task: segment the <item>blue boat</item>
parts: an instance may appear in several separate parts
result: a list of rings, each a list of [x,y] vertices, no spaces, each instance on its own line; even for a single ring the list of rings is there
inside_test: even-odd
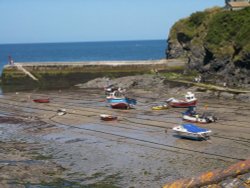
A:
[[[203,128],[202,128],[192,124],[182,124],[184,125],[177,126],[173,128],[173,132],[174,130],[179,136],[191,139],[200,140],[205,140],[209,138],[212,132],[213,131]]]
[[[111,98],[107,99],[108,103],[110,103],[110,104],[112,108],[125,109],[133,108],[137,103],[138,102],[134,99],[129,98],[125,97],[123,98]]]

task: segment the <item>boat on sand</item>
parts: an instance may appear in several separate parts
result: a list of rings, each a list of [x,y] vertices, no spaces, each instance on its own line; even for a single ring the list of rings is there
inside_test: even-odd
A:
[[[189,107],[189,109],[185,112],[183,113],[183,117],[182,117],[184,121],[185,121],[193,123],[203,123],[203,124],[215,122],[218,119],[215,116],[208,113],[198,114],[195,109],[195,107]]]
[[[172,130],[179,136],[185,138],[196,140],[207,140],[210,136],[212,132],[213,131],[203,128],[199,127],[193,124],[182,124],[184,125],[175,126]]]
[[[208,116],[198,114],[194,115],[186,115],[184,114],[182,118],[183,118],[184,121],[195,123],[201,123],[205,124],[215,122],[216,120],[217,119],[213,116],[212,115]]]
[[[170,107],[166,104],[162,105],[154,106],[153,105],[152,110],[165,110],[169,108]]]
[[[50,102],[49,98],[41,98],[39,99],[33,99],[33,102],[38,103],[49,103]]]
[[[110,121],[117,120],[117,117],[112,115],[104,114],[100,114],[100,119],[104,121]]]
[[[136,104],[137,103],[135,99],[130,99],[132,98],[123,97],[125,98],[116,98],[108,99],[108,103],[110,103],[110,105],[112,108],[119,109],[127,109],[134,108]]]
[[[184,108],[195,106],[196,106],[197,102],[197,99],[196,99],[194,94],[191,92],[187,92],[186,96],[185,94],[185,99],[180,99],[170,98],[166,101],[171,107]]]
[[[134,108],[134,107],[137,103],[138,102],[134,99],[129,98],[125,97],[123,93],[121,93],[118,91],[113,91],[115,92],[108,94],[110,95],[106,97],[107,101],[110,105],[112,108],[123,109],[127,109]]]

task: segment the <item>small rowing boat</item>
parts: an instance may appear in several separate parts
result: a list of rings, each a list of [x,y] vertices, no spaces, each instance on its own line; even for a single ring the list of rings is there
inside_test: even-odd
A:
[[[165,110],[169,108],[170,107],[166,104],[163,105],[155,106],[152,107],[152,110]]]
[[[45,98],[47,99],[33,99],[33,102],[40,103],[49,103],[50,102],[49,98]]]
[[[101,114],[100,116],[101,120],[106,121],[110,121],[117,120],[117,117],[112,115],[105,114]]]

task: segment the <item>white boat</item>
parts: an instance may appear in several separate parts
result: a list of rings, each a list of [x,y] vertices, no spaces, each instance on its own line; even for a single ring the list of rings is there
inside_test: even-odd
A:
[[[209,138],[212,132],[213,131],[203,128],[201,128],[195,125],[191,124],[184,124],[182,125],[181,125],[173,127],[173,130],[178,136],[191,139],[198,140],[205,140]]]
[[[188,122],[197,123],[203,123],[203,124],[215,122],[216,120],[217,119],[213,116],[207,116],[207,117],[197,114],[193,116],[192,115],[188,115],[184,114],[183,116],[183,120]]]
[[[206,113],[200,114],[196,113],[196,111],[195,107],[189,107],[189,109],[185,112],[183,113],[183,117],[182,117],[184,121],[190,122],[193,123],[205,123],[203,124],[215,122],[218,119],[215,116],[208,113]]]

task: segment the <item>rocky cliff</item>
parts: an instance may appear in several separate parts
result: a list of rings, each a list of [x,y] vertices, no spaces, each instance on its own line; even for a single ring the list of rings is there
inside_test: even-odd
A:
[[[188,58],[188,68],[197,70],[201,75],[204,81],[227,85],[232,87],[245,87],[250,88],[250,7],[239,11],[227,11],[221,8],[213,8],[204,11],[194,13],[189,17],[178,21],[171,29],[168,40],[167,58],[181,58],[183,57]]]

